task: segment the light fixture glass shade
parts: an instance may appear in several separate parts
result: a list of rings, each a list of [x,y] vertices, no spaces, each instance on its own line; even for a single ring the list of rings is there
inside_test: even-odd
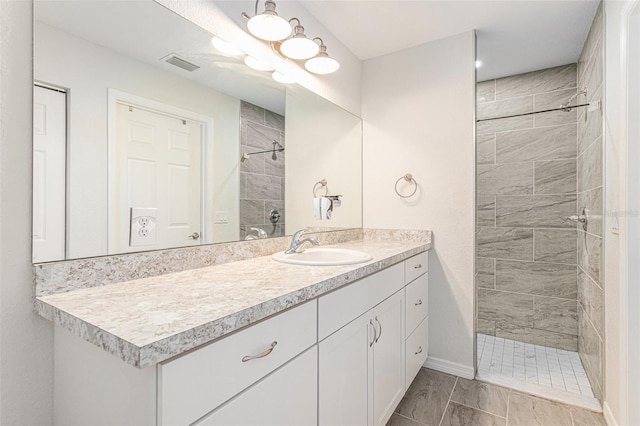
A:
[[[247,28],[255,37],[269,41],[278,41],[287,38],[291,33],[291,26],[288,21],[278,15],[275,10],[276,6],[272,0],[265,0],[265,10],[262,14],[258,14],[249,19],[247,23]]]
[[[237,56],[243,55],[245,53],[233,45],[221,39],[216,36],[214,36],[211,41],[215,49],[222,53],[226,55]]]
[[[305,68],[310,72],[317,74],[329,74],[334,72],[338,70],[340,65],[336,59],[330,58],[326,51],[326,46],[322,43],[319,49],[320,51],[317,56],[310,59],[305,62]]]
[[[295,82],[294,80],[286,75],[281,73],[277,71],[273,71],[272,78],[277,81],[284,84],[291,84]]]
[[[280,47],[280,52],[289,58],[297,60],[302,60],[311,58],[317,55],[320,49],[317,43],[306,37],[303,26],[297,25],[295,28],[295,34],[293,37],[283,41]]]
[[[273,68],[252,57],[253,56],[249,56],[245,57],[244,62],[247,66],[255,70],[262,71],[271,71],[274,69]]]

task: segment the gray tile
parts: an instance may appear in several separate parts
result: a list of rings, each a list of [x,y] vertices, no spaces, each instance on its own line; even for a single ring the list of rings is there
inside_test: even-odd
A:
[[[570,160],[559,160],[535,162],[534,169],[534,174],[535,178],[534,189],[534,194],[576,194],[577,167],[575,158]]]
[[[509,426],[532,426],[536,425],[543,426],[547,426],[551,425],[558,426],[572,426],[572,420],[569,407],[533,396],[511,391],[509,399]]]
[[[521,164],[481,165],[477,167],[477,193],[488,195],[524,195],[533,193],[533,163],[525,163]]]
[[[586,314],[583,310],[579,315],[579,324],[578,351],[588,378],[592,386],[592,389],[597,398],[602,398],[595,393],[600,393],[602,388],[602,341],[589,321]]]
[[[588,276],[581,268],[578,268],[578,301],[588,316],[591,322],[600,336],[603,336],[603,308],[603,290],[592,280]]]
[[[265,154],[265,174],[273,176],[284,177],[285,173],[285,152],[276,152],[276,160],[273,161],[272,154]]]
[[[535,261],[544,262],[576,264],[577,260],[577,235],[575,230],[536,230],[534,231]]]
[[[534,296],[530,295],[497,291],[485,289],[478,289],[478,301],[477,305],[478,313],[478,318],[486,320],[496,321],[496,327],[501,323],[507,323],[524,327],[533,327],[534,315],[533,306]]]
[[[607,426],[602,414],[590,411],[583,409],[573,407],[570,409],[573,420],[573,426]]]
[[[496,99],[502,99],[511,98],[577,87],[577,76],[576,63],[562,66],[501,78],[496,81]]]
[[[603,186],[602,157],[602,138],[598,138],[588,147],[585,150],[578,158],[577,191],[581,192]]]
[[[602,285],[600,274],[602,258],[602,238],[580,231],[578,231],[578,264],[594,281],[600,285]]]
[[[577,300],[570,300],[541,296],[535,296],[534,303],[534,329],[543,330],[566,334],[577,335],[578,331],[577,304]]]
[[[603,27],[604,23],[603,16],[603,3],[601,2],[598,7],[582,50],[580,57],[580,61],[585,61],[589,59],[594,52],[598,41],[603,37]],[[578,74],[579,80],[583,80],[581,73]]]
[[[502,387],[481,382],[474,380],[469,380],[459,377],[450,400],[468,407],[482,410],[501,417],[506,417],[507,413],[508,389]],[[476,423],[467,423],[471,425]]]
[[[273,148],[273,141],[276,140],[280,143],[281,136],[281,132],[277,130],[255,123],[249,122],[247,125],[247,145],[253,147],[258,148],[258,150],[269,150]]]
[[[578,212],[582,211],[582,207],[586,207],[587,225],[587,232],[595,235],[602,236],[602,213],[603,209],[602,188],[597,188],[592,190],[579,193],[577,202]],[[582,224],[578,224],[578,229],[582,229]]]
[[[481,120],[489,118],[495,118],[532,112],[533,110],[533,96],[527,96],[525,97],[515,98],[485,103],[478,104],[477,109],[477,118]]]
[[[588,147],[599,137],[602,135],[603,114],[601,110],[589,111],[585,108],[582,108],[579,115],[577,122],[578,129],[577,133],[578,141],[578,154],[581,154]],[[594,95],[594,99],[602,99],[602,87],[600,87]]]
[[[477,122],[477,134],[484,134],[509,131],[533,128],[534,120],[533,114],[528,116],[523,116],[485,121]]]
[[[523,227],[530,228],[534,227],[547,228],[575,228],[575,223],[567,220],[569,216],[576,214],[576,195],[535,195],[531,196],[496,196],[496,226],[503,227]]]
[[[442,419],[441,426],[466,426],[470,425],[479,426],[506,426],[506,419],[475,409],[453,402],[450,402]]]
[[[572,159],[576,157],[576,148],[577,126],[574,122],[573,124],[537,128],[533,129],[512,131],[500,133],[496,135],[496,159],[497,163],[507,163],[529,161],[551,160],[562,159]]]
[[[240,217],[240,224],[245,226],[251,224],[262,224],[266,223],[266,219],[264,215],[265,202],[261,200],[241,200],[240,203],[239,215]]]
[[[582,63],[583,74],[581,77],[581,86],[587,88],[587,100],[590,101],[594,98],[595,91],[603,84],[603,39],[596,40],[596,45],[593,54]]]
[[[574,88],[538,94],[534,96],[534,105],[535,111],[542,111],[557,108],[567,103],[576,92],[577,90]],[[561,111],[557,111],[541,113],[535,115],[535,127],[539,127],[564,124],[577,122],[577,110],[573,108],[570,112]],[[577,105],[574,100],[571,105]]]
[[[387,422],[386,426],[422,426],[421,424],[412,420],[395,413],[393,413],[389,421]]]
[[[438,426],[445,410],[456,381],[456,377],[448,374],[436,372],[432,370],[421,368],[416,377],[402,399],[395,412],[425,425],[432,426]]]
[[[476,321],[477,327],[477,333],[481,333],[482,334],[495,336],[496,327],[496,323],[495,321],[480,319],[482,318],[478,318]]]
[[[495,196],[490,196],[478,195],[476,200],[477,206],[476,214],[477,226],[495,226],[496,221],[495,210]]]
[[[485,135],[477,135],[477,164],[495,164],[495,134],[487,134]]]
[[[282,187],[281,178],[263,175],[251,174],[247,174],[247,198],[255,200],[277,200],[282,199]]]
[[[578,347],[578,337],[575,335],[563,334],[545,330],[540,330],[529,327],[524,327],[514,323],[504,322],[496,322],[496,337],[520,341],[520,342],[544,346],[571,351],[576,351]]]
[[[262,154],[258,154],[256,155],[252,155],[247,159],[242,160],[240,163],[240,171],[242,172],[264,174],[265,170],[265,156]],[[257,151],[252,147],[243,148],[241,153],[250,153]]]
[[[285,117],[281,115],[271,111],[265,109],[265,125],[272,128],[276,129],[282,132],[285,130]]]
[[[476,261],[477,277],[478,287],[494,289],[495,265],[494,267],[495,259],[477,258]]]
[[[476,239],[477,243],[477,256],[482,257],[518,260],[533,260],[533,231],[529,229],[505,228],[498,228],[480,227],[477,231]]]
[[[495,100],[495,80],[489,80],[482,82],[478,82],[476,86],[476,99],[478,104],[482,103],[491,102]]]
[[[240,143],[243,147],[247,145],[247,121],[245,120],[241,120],[240,129]]]
[[[562,298],[576,300],[577,296],[577,291],[576,278],[577,270],[576,266],[561,264],[515,261],[501,260],[496,260],[496,289],[498,290]]]
[[[247,176],[247,174],[242,172],[241,172],[240,175],[240,199],[246,199]]]
[[[264,109],[255,105],[241,100],[241,106],[240,115],[243,120],[251,121],[251,122],[259,124],[264,124]]]

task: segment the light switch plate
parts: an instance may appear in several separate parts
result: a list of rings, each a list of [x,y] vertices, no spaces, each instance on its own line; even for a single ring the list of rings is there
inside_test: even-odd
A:
[[[157,208],[130,208],[130,239],[129,244],[131,247],[136,246],[147,246],[156,244]]]
[[[224,224],[229,222],[228,216],[228,212],[226,211],[216,211],[215,214],[215,223],[220,224]]]

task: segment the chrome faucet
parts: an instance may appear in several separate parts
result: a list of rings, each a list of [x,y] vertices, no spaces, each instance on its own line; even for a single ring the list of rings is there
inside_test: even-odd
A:
[[[293,233],[295,234],[292,237],[291,243],[289,249],[285,251],[285,254],[292,254],[297,252],[298,248],[300,248],[304,243],[308,242],[315,246],[319,245],[318,241],[314,238],[307,238],[300,240],[301,235],[309,230],[306,228]]]

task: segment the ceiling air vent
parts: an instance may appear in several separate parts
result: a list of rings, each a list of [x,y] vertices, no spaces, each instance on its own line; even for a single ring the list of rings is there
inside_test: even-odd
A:
[[[170,64],[183,69],[187,71],[192,72],[200,68],[199,66],[179,57],[173,53],[168,55],[161,59]]]

